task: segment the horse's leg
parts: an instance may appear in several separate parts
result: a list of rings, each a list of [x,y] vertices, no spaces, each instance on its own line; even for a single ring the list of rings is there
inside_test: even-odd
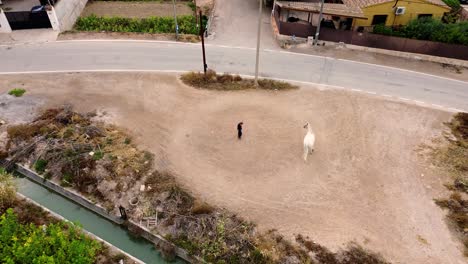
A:
[[[305,162],[307,159],[308,154],[309,152],[308,147],[305,143],[304,146],[304,153],[303,158]]]

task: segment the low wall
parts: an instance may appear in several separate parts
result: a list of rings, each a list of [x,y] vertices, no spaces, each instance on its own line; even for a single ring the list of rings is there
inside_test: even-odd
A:
[[[54,7],[57,19],[59,23],[59,28],[61,32],[66,31],[72,29],[77,19],[80,15],[88,1],[89,0],[60,0]]]
[[[34,172],[18,164],[16,171],[37,183],[44,186],[53,191],[77,203],[91,211],[95,212],[96,214],[100,215],[109,220],[120,225],[124,222],[120,217],[113,215],[109,215],[103,208],[96,205],[79,195],[67,190],[60,186],[52,182],[45,179]]]
[[[0,33],[11,33],[12,31],[8,21],[4,12],[3,9],[0,8]]]
[[[342,42],[348,44],[365,47],[403,52],[422,54],[461,60],[468,60],[468,47],[463,45],[445,43],[405,38],[381,35],[363,32],[337,30],[323,27],[320,30],[319,40],[323,41]],[[276,21],[277,27],[279,31],[279,35],[285,35],[306,38],[315,34],[317,28],[310,24],[279,21],[278,15],[275,11],[272,15],[276,18],[271,21]]]

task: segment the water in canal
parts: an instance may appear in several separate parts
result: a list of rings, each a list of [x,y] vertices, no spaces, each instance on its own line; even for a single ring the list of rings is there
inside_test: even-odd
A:
[[[146,263],[150,263],[159,264],[168,262],[162,259],[159,252],[155,250],[153,244],[143,239],[136,239],[130,236],[126,230],[115,224],[101,217],[73,202],[31,181],[26,178],[17,178],[18,192],[72,222],[77,222],[81,224],[84,229],[94,234],[104,240]],[[174,263],[185,263],[179,260]]]

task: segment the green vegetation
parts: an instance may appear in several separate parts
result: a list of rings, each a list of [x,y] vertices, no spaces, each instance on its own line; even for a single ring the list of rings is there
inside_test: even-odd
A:
[[[460,4],[459,0],[442,0],[451,8],[450,12],[444,13],[443,18],[442,16],[442,21],[446,23],[456,23],[458,20],[460,16],[462,8]]]
[[[104,157],[104,153],[101,151],[97,151],[93,154],[92,158],[95,160],[99,160],[103,158]]]
[[[238,90],[255,89],[256,87],[253,79],[244,79],[238,75],[222,74],[221,76],[214,71],[210,70],[205,74],[192,72],[181,75],[181,80],[186,84],[196,88],[208,89],[213,90]],[[289,83],[278,81],[266,79],[262,79],[258,81],[259,87],[257,88],[268,90],[284,90],[297,89],[298,87]]]
[[[101,247],[99,243],[85,236],[78,227],[68,224],[62,222],[41,227],[33,224],[21,224],[12,209],[8,209],[0,218],[0,259],[2,263],[94,263],[96,254],[100,251]]]
[[[48,162],[47,161],[42,159],[38,159],[34,164],[34,170],[40,174],[44,173],[45,170]]]
[[[26,91],[25,89],[17,88],[11,90],[7,93],[10,95],[12,95],[16,97],[21,97]]]
[[[443,0],[443,2],[453,9],[457,9],[458,10],[461,6],[459,0]]]
[[[424,40],[455,44],[468,45],[468,21],[457,23],[447,24],[435,19],[429,18],[422,18],[411,21],[408,25],[396,28],[388,27],[381,25],[376,25],[374,28],[373,33],[378,34]]]
[[[152,17],[140,19],[113,17],[98,17],[94,15],[91,15],[86,17],[80,17],[75,24],[75,29],[82,31],[98,31],[121,32],[159,33],[171,33],[175,32],[174,17]],[[179,16],[177,19],[180,34],[198,34],[198,30],[196,20],[194,16]]]
[[[5,169],[0,167],[0,212],[5,210],[13,205],[16,199],[16,187],[14,183],[10,174],[5,171]]]
[[[196,12],[194,11],[196,11],[196,6],[194,2],[191,1],[186,4],[192,9],[192,11]]]

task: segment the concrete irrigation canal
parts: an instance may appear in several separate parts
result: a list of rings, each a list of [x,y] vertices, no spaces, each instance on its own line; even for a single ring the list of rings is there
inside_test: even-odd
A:
[[[126,230],[119,226],[102,217],[48,189],[26,178],[21,177],[16,179],[18,187],[18,192],[48,209],[53,212],[58,214],[70,221],[80,223],[85,230],[95,235],[145,263],[168,263],[161,256],[152,243],[144,239],[133,238]],[[178,260],[174,263],[186,263],[181,260]]]

